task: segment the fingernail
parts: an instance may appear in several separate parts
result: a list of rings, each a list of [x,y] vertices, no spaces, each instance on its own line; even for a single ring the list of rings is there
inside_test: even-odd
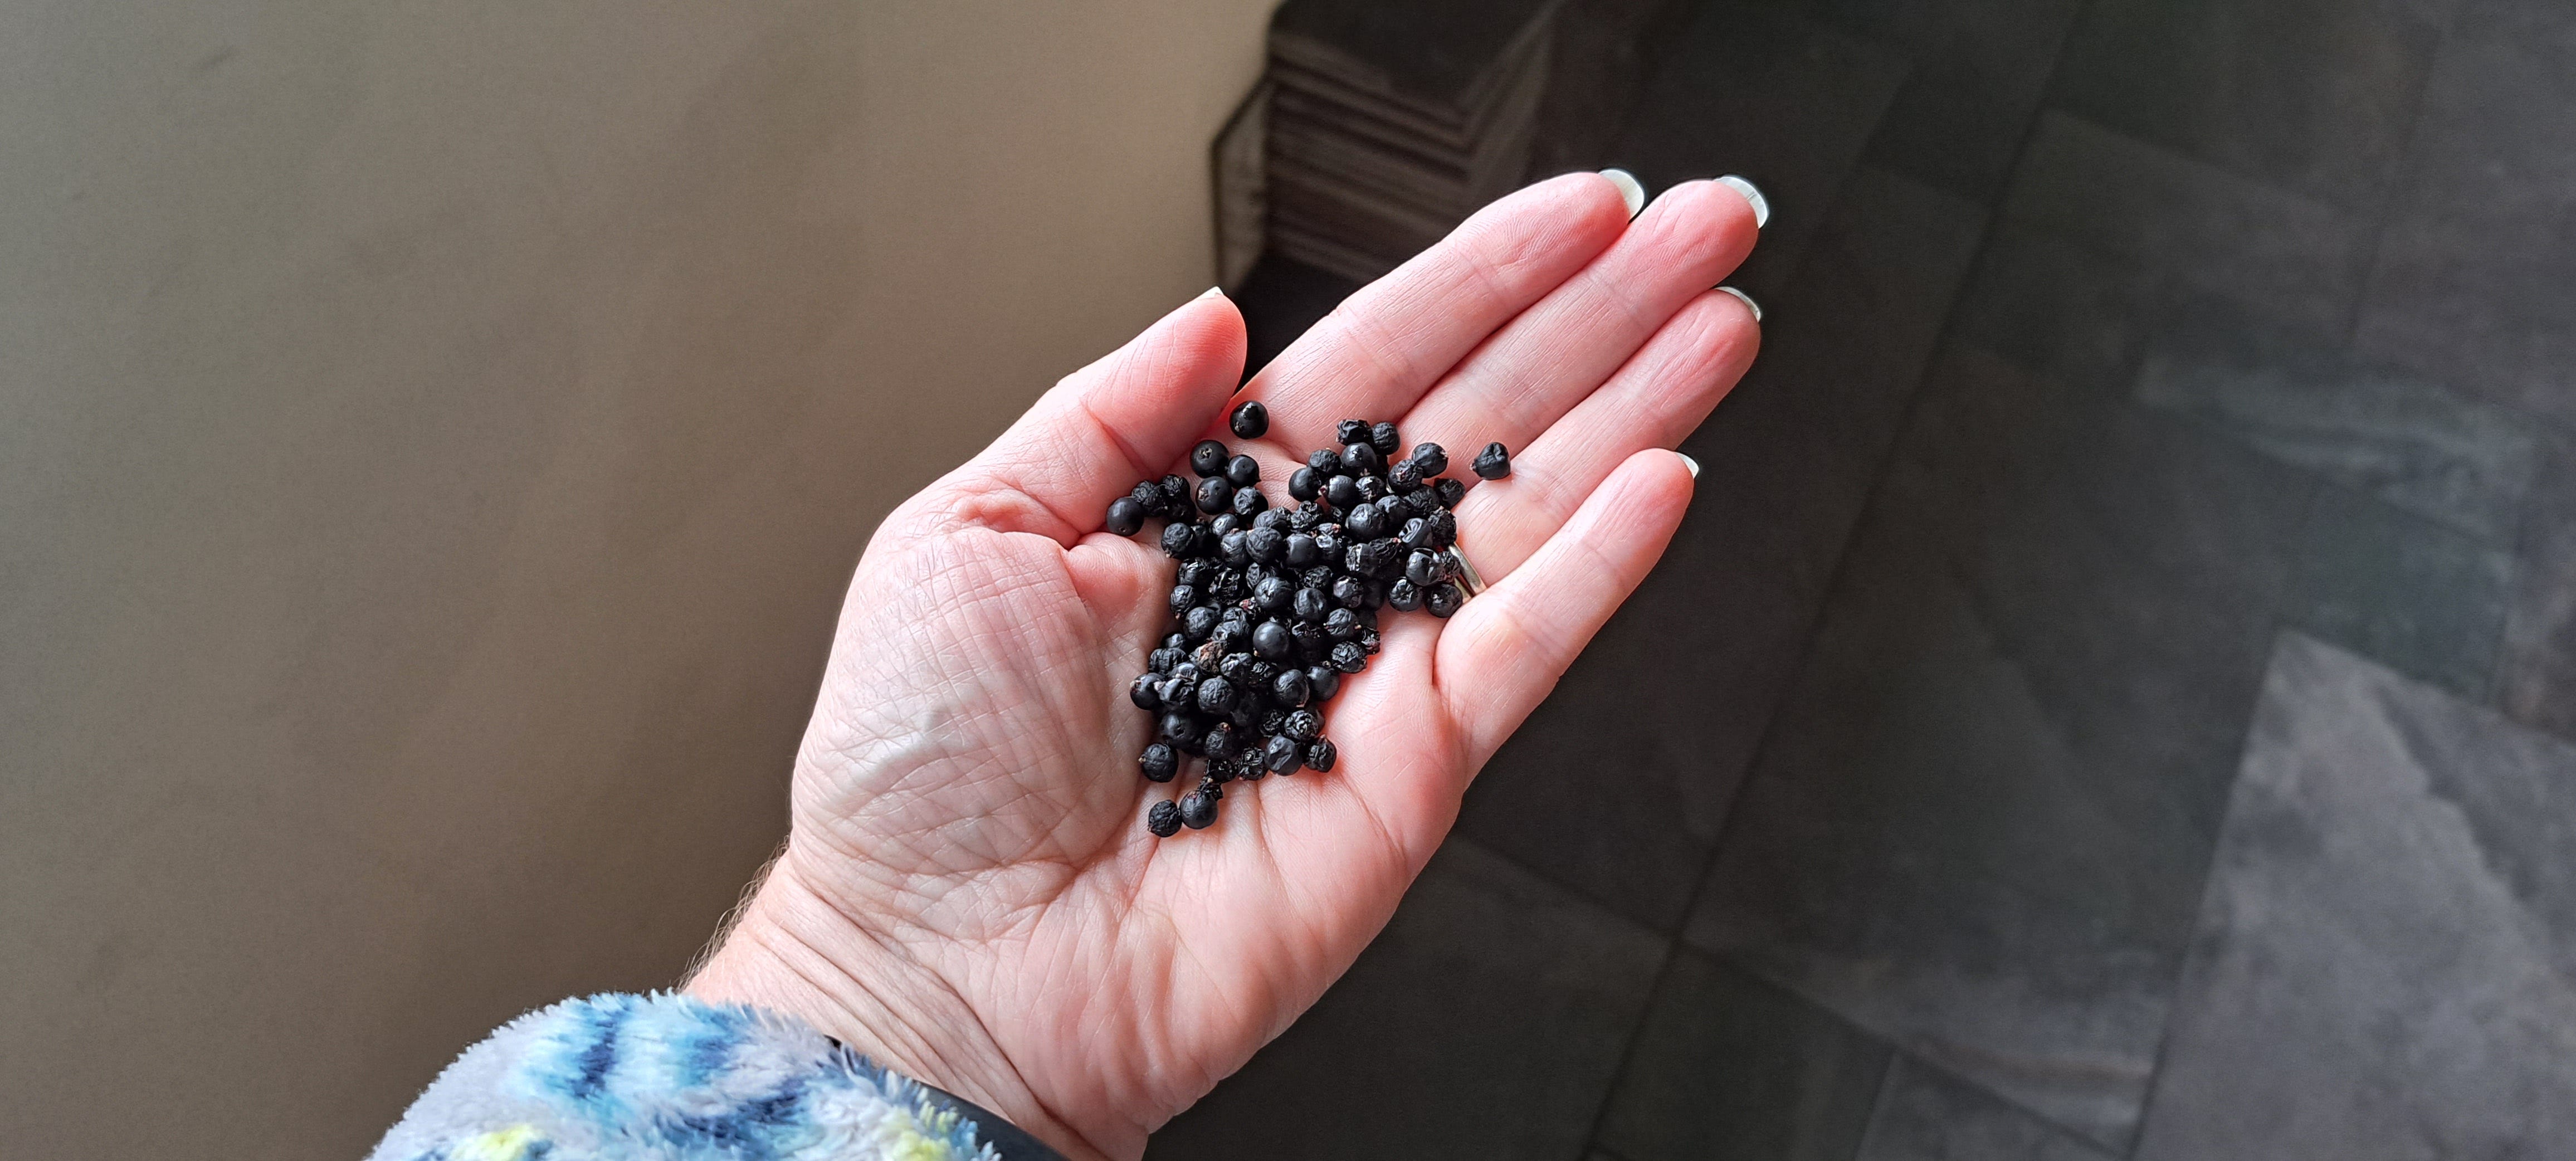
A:
[[[1196,298],[1202,300],[1210,298],[1223,297],[1223,291],[1221,286],[1213,286]]]
[[[1600,171],[1601,175],[1609,180],[1618,188],[1631,221],[1641,212],[1646,202],[1646,191],[1638,179],[1624,169],[1611,168]]]
[[[1696,480],[1700,474],[1700,466],[1695,459],[1683,453],[1674,453],[1681,459],[1692,478]]]
[[[1766,225],[1771,212],[1766,198],[1754,184],[1741,176],[1727,175],[1714,179],[1719,183],[1725,185],[1739,193],[1752,206],[1758,229]]]
[[[1749,310],[1754,320],[1758,323],[1762,320],[1763,314],[1759,305],[1745,292],[1732,286],[1720,285],[1715,290],[1733,296],[1743,303]]]

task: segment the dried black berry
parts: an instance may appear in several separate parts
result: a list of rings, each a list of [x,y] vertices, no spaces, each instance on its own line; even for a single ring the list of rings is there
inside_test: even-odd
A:
[[[1346,445],[1368,441],[1371,425],[1369,421],[1362,419],[1345,419],[1338,422],[1336,429],[1336,443]]]
[[[1431,524],[1431,537],[1429,547],[1436,550],[1444,550],[1454,545],[1457,537],[1457,522],[1454,513],[1442,508],[1434,512],[1428,518]]]
[[[1318,553],[1323,561],[1329,563],[1341,560],[1347,544],[1339,525],[1324,525],[1317,528],[1314,533]]]
[[[1202,712],[1213,715],[1222,715],[1234,709],[1237,694],[1234,686],[1221,676],[1210,676],[1200,682],[1196,691],[1196,706]]]
[[[1322,726],[1321,717],[1311,710],[1299,709],[1286,715],[1282,727],[1282,734],[1300,743],[1313,741],[1319,734]]]
[[[1362,503],[1362,499],[1356,477],[1338,473],[1329,477],[1325,483],[1324,499],[1336,509],[1348,510]]]
[[[1418,488],[1423,480],[1423,476],[1418,465],[1408,460],[1395,463],[1388,468],[1386,475],[1389,486],[1399,494],[1408,493]]]
[[[1302,571],[1298,576],[1298,582],[1302,588],[1311,589],[1328,595],[1329,588],[1339,573],[1328,564],[1320,564]]]
[[[1302,747],[1296,740],[1284,735],[1270,737],[1262,755],[1263,765],[1268,771],[1283,775],[1293,774],[1303,763]]]
[[[1289,495],[1300,501],[1312,501],[1321,495],[1325,476],[1311,467],[1301,467],[1291,474],[1288,484]]]
[[[1146,826],[1149,832],[1159,838],[1167,838],[1177,833],[1182,824],[1178,807],[1168,799],[1152,803],[1147,813]]]
[[[1401,446],[1400,434],[1397,425],[1392,422],[1379,422],[1372,425],[1369,432],[1368,441],[1381,456],[1391,458]]]
[[[1401,612],[1411,612],[1422,608],[1422,588],[1413,584],[1409,578],[1397,582],[1389,588],[1386,598],[1387,605]]]
[[[1453,508],[1466,497],[1467,487],[1464,481],[1452,478],[1442,478],[1432,483],[1432,489],[1444,507]]]
[[[1190,507],[1191,485],[1184,477],[1176,474],[1167,474],[1160,483],[1160,488],[1164,495],[1164,506],[1166,514],[1176,517],[1186,516]]]
[[[1287,565],[1300,569],[1315,566],[1322,558],[1315,537],[1302,533],[1292,533],[1285,538],[1282,547],[1282,558]]]
[[[1209,729],[1202,741],[1202,748],[1212,763],[1219,763],[1240,755],[1242,744],[1242,737],[1230,723],[1220,722]]]
[[[1344,522],[1344,526],[1352,537],[1363,541],[1376,539],[1385,533],[1383,510],[1372,504],[1363,504],[1352,510]]]
[[[1234,494],[1232,485],[1220,475],[1211,475],[1198,485],[1195,495],[1195,503],[1200,511],[1213,515],[1227,511]]]
[[[1267,508],[1252,519],[1252,527],[1256,529],[1267,529],[1279,532],[1283,535],[1291,529],[1294,514],[1288,509]]]
[[[1420,550],[1430,549],[1432,540],[1431,525],[1428,520],[1420,517],[1415,517],[1406,521],[1397,539],[1409,549]]]
[[[1471,465],[1472,471],[1482,479],[1495,480],[1508,477],[1512,469],[1508,451],[1503,443],[1495,442],[1489,444],[1476,458]]]
[[[1388,491],[1384,480],[1374,474],[1355,478],[1355,486],[1361,503],[1374,503],[1387,495]]]
[[[1203,728],[1194,716],[1186,712],[1176,710],[1163,714],[1160,724],[1162,736],[1176,748],[1189,749],[1197,745],[1204,737]],[[1172,684],[1167,682],[1166,693],[1172,691]],[[1167,696],[1166,701],[1176,700]]]
[[[1362,642],[1340,642],[1331,648],[1330,662],[1334,668],[1345,674],[1356,674],[1365,668],[1370,651]]]
[[[1248,455],[1236,455],[1229,460],[1224,470],[1224,474],[1228,480],[1238,488],[1250,487],[1260,479],[1260,468],[1257,460]]]
[[[1141,482],[1134,487],[1129,497],[1137,502],[1140,510],[1148,517],[1157,517],[1166,514],[1166,497],[1159,484],[1152,482]]]
[[[1239,516],[1249,519],[1267,509],[1268,505],[1266,496],[1255,488],[1246,487],[1237,490],[1232,498],[1232,511]]]
[[[1253,650],[1257,656],[1267,660],[1278,661],[1287,659],[1295,649],[1295,642],[1286,625],[1274,620],[1263,622],[1254,629],[1252,638]]]
[[[1180,822],[1192,829],[1203,829],[1216,822],[1217,812],[1214,798],[1207,793],[1208,787],[1202,787],[1183,796],[1179,801],[1177,812]]]
[[[1283,614],[1293,609],[1296,586],[1284,577],[1272,576],[1265,579],[1255,588],[1253,598],[1255,605],[1264,612]]]
[[[1239,530],[1225,533],[1218,541],[1218,556],[1227,566],[1239,568],[1251,563],[1245,543],[1247,533]]]
[[[1318,624],[1301,621],[1289,625],[1290,634],[1301,659],[1310,662],[1323,659],[1331,643]]]
[[[1182,648],[1174,646],[1168,646],[1158,649],[1149,654],[1149,668],[1154,674],[1168,676],[1172,667],[1180,663],[1184,656]]]
[[[1318,449],[1311,453],[1307,461],[1307,466],[1317,471],[1321,476],[1329,476],[1339,471],[1339,455],[1336,449]]]
[[[1310,702],[1319,703],[1330,700],[1338,691],[1342,674],[1329,666],[1311,666],[1306,669],[1309,685]]]
[[[1359,615],[1349,608],[1333,609],[1321,622],[1326,636],[1336,641],[1351,640],[1358,636],[1363,628]]]
[[[1220,442],[1212,439],[1202,441],[1194,446],[1190,454],[1190,465],[1194,473],[1204,478],[1218,477],[1224,472],[1229,459],[1226,447]]]
[[[1104,524],[1112,535],[1135,535],[1144,529],[1144,505],[1139,505],[1135,497],[1119,497],[1110,501],[1110,514]]]
[[[1266,434],[1269,426],[1269,419],[1265,405],[1257,400],[1240,403],[1232,412],[1229,419],[1230,430],[1240,439],[1257,439]]]
[[[1438,443],[1424,442],[1415,445],[1410,454],[1409,461],[1417,466],[1422,477],[1427,478],[1439,476],[1446,471],[1449,465],[1445,449]]]
[[[1310,682],[1305,671],[1301,669],[1292,668],[1282,670],[1271,682],[1269,688],[1272,699],[1278,703],[1293,707],[1303,705],[1308,701],[1311,691]],[[1145,706],[1148,710],[1154,706]]]
[[[1244,546],[1253,561],[1267,563],[1279,561],[1285,549],[1284,538],[1277,530],[1257,527],[1245,534]]]
[[[1366,602],[1367,582],[1357,577],[1344,575],[1336,578],[1330,586],[1329,593],[1337,604],[1347,608],[1357,608]]]
[[[1234,652],[1223,657],[1218,668],[1219,676],[1241,687],[1257,687],[1264,680],[1257,677],[1257,671],[1265,665],[1248,652]]]
[[[1158,690],[1163,679],[1161,675],[1149,672],[1141,675],[1131,684],[1130,699],[1138,708],[1149,711],[1159,710],[1162,705]]]
[[[1337,761],[1337,747],[1328,739],[1318,738],[1306,748],[1305,762],[1307,766],[1319,772],[1330,772]]]
[[[1356,476],[1374,472],[1380,467],[1382,460],[1376,448],[1370,444],[1362,442],[1353,442],[1342,448],[1341,463],[1344,473]]]
[[[1162,550],[1167,556],[1177,559],[1190,556],[1196,540],[1196,529],[1193,525],[1176,522],[1165,526],[1160,539]]]
[[[1406,561],[1404,579],[1417,590],[1436,584],[1442,577],[1442,561],[1439,555],[1429,551],[1415,551],[1409,554]]]
[[[1329,598],[1318,588],[1299,586],[1292,600],[1292,612],[1300,622],[1321,622],[1332,610]]]
[[[1391,576],[1401,569],[1404,551],[1401,545],[1393,541],[1374,540],[1352,546],[1345,554],[1345,567],[1351,573],[1367,577],[1382,578]]]
[[[1446,618],[1457,612],[1465,600],[1464,594],[1454,582],[1444,581],[1424,592],[1423,607],[1435,617]]]

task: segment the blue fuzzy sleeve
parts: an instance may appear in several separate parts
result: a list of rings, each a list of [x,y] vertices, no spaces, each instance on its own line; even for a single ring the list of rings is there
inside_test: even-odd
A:
[[[677,994],[606,994],[563,1003],[523,1016],[467,1051],[435,1080],[371,1154],[371,1161],[787,1161],[1002,1161],[1055,1156],[1008,1124],[991,1124],[978,1140],[983,1110],[888,1071],[792,1018],[747,1007],[708,1004]]]

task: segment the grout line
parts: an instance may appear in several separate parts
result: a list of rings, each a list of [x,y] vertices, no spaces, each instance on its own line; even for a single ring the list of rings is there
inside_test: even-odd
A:
[[[1655,1014],[1656,1000],[1664,995],[1682,952],[1678,939],[1667,935],[1664,940],[1664,954],[1648,990],[1647,1001],[1628,1030],[1620,1054],[1618,1064],[1602,1094],[1585,1135],[1585,1149],[1609,1152],[1601,1143],[1608,1124],[1608,1118],[1633,1067],[1646,1028]]]

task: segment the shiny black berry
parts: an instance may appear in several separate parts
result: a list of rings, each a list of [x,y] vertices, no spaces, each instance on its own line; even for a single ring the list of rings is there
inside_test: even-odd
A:
[[[1338,692],[1342,674],[1328,665],[1317,665],[1306,668],[1309,684],[1309,699],[1311,703],[1320,703],[1330,699]]]
[[[1277,620],[1263,622],[1255,628],[1252,638],[1253,652],[1264,660],[1281,661],[1289,657],[1295,650],[1295,641],[1287,626]]]
[[[1181,615],[1198,603],[1198,592],[1194,586],[1183,584],[1175,587],[1169,592],[1168,603],[1172,613],[1176,616]]]
[[[1141,531],[1146,514],[1140,504],[1133,497],[1122,497],[1108,505],[1105,520],[1105,529],[1113,535],[1124,537],[1133,535]]]
[[[1207,792],[1211,787],[1202,787],[1183,796],[1178,802],[1177,813],[1180,821],[1191,829],[1203,829],[1216,822],[1217,812],[1215,801]]]
[[[1287,735],[1271,736],[1262,754],[1262,764],[1269,772],[1284,775],[1292,774],[1302,765],[1303,757],[1301,744]]]
[[[1202,441],[1194,446],[1190,454],[1190,464],[1194,473],[1205,478],[1219,477],[1225,471],[1229,458],[1226,447],[1220,442],[1212,439]]]
[[[1140,709],[1151,711],[1160,709],[1162,705],[1158,690],[1163,680],[1161,675],[1149,672],[1138,676],[1131,685],[1130,694],[1131,701]]]
[[[1390,493],[1385,482],[1381,477],[1374,475],[1357,477],[1356,484],[1360,499],[1364,503],[1375,503]]]
[[[1179,757],[1173,746],[1162,742],[1157,742],[1148,746],[1139,758],[1139,769],[1148,780],[1156,782],[1168,782],[1175,776],[1179,767]]]
[[[1402,446],[1399,430],[1395,423],[1382,421],[1372,425],[1369,432],[1368,441],[1382,457],[1392,458],[1397,450]]]
[[[1512,468],[1508,451],[1503,443],[1490,443],[1476,458],[1471,465],[1474,474],[1485,480],[1498,480],[1509,476]]]
[[[1400,612],[1411,612],[1422,608],[1423,590],[1408,579],[1398,581],[1388,589],[1386,604]]]
[[[1196,689],[1195,704],[1201,712],[1213,715],[1222,715],[1234,709],[1237,694],[1234,686],[1221,676],[1210,676],[1201,681]]]
[[[1458,585],[1453,582],[1445,581],[1424,591],[1423,607],[1435,617],[1446,618],[1457,612],[1466,599]]]
[[[1196,746],[1204,737],[1204,730],[1195,716],[1186,712],[1175,710],[1164,714],[1160,724],[1162,736],[1178,749],[1189,749]],[[1177,692],[1173,687],[1176,683],[1166,683],[1167,702],[1178,699],[1169,695]]]
[[[1343,445],[1366,442],[1369,438],[1371,425],[1369,421],[1362,419],[1345,419],[1338,422],[1336,429],[1336,442]]]
[[[1315,537],[1302,533],[1292,533],[1285,538],[1282,547],[1282,560],[1289,566],[1302,569],[1314,566],[1323,559]]]
[[[1220,722],[1209,729],[1202,741],[1201,747],[1213,765],[1239,756],[1242,745],[1242,737],[1230,723]]]
[[[1251,562],[1245,542],[1247,533],[1240,529],[1223,534],[1218,540],[1218,556],[1227,566],[1241,568]]]
[[[1311,710],[1300,709],[1288,714],[1283,722],[1282,734],[1301,743],[1313,741],[1320,733],[1322,725],[1320,716]]]
[[[1165,526],[1160,538],[1161,548],[1167,556],[1178,559],[1193,555],[1197,530],[1192,524],[1175,522]]]
[[[1311,467],[1301,467],[1291,474],[1288,484],[1289,495],[1300,501],[1313,501],[1321,495],[1325,476]]]
[[[1310,682],[1305,671],[1297,668],[1289,668],[1281,671],[1269,684],[1271,699],[1281,704],[1293,707],[1304,705],[1309,699],[1311,690]]]
[[[1328,772],[1332,770],[1337,761],[1337,747],[1328,739],[1318,738],[1306,747],[1305,762],[1307,766],[1319,772]]]
[[[1260,480],[1260,468],[1257,460],[1248,455],[1236,455],[1229,460],[1224,470],[1225,477],[1238,488],[1249,487]]]
[[[1449,463],[1445,450],[1440,444],[1429,442],[1415,444],[1410,454],[1409,461],[1417,466],[1424,479],[1439,476],[1448,469]]]
[[[1275,529],[1257,527],[1245,534],[1245,548],[1251,559],[1257,562],[1270,563],[1280,561],[1285,549],[1285,538]]]
[[[1234,494],[1232,485],[1220,475],[1211,475],[1198,485],[1195,495],[1195,503],[1200,511],[1213,515],[1227,511]]]
[[[1373,540],[1385,534],[1383,510],[1373,504],[1362,504],[1351,510],[1345,520],[1344,527],[1353,538],[1360,540]]]
[[[1437,583],[1442,579],[1443,565],[1439,555],[1429,551],[1418,550],[1409,554],[1406,560],[1404,579],[1418,590]]]
[[[1355,476],[1337,473],[1326,479],[1323,497],[1334,508],[1347,511],[1363,503]]]
[[[1159,838],[1167,838],[1177,833],[1182,824],[1178,807],[1168,799],[1152,803],[1145,818],[1148,832]]]
[[[1399,494],[1409,493],[1420,487],[1424,477],[1418,466],[1410,460],[1395,462],[1387,470],[1386,477],[1391,488]]]
[[[1354,442],[1345,446],[1341,453],[1341,463],[1344,473],[1356,476],[1374,472],[1381,466],[1382,459],[1374,445],[1362,442]]]
[[[1322,626],[1328,638],[1338,641],[1353,640],[1364,630],[1359,615],[1350,608],[1333,609],[1323,620]]]
[[[1256,607],[1265,612],[1277,614],[1291,612],[1297,587],[1285,577],[1272,576],[1266,578],[1255,588],[1253,597]]]
[[[1265,435],[1269,427],[1269,418],[1265,405],[1258,401],[1245,401],[1234,409],[1229,418],[1229,429],[1240,439],[1257,439]]]
[[[1369,651],[1361,641],[1337,643],[1330,651],[1330,662],[1334,668],[1345,674],[1356,674],[1365,668]]]
[[[1311,587],[1300,586],[1292,599],[1292,613],[1300,622],[1321,622],[1332,610],[1330,599],[1321,590]]]
[[[1414,517],[1406,520],[1397,536],[1398,540],[1408,548],[1418,550],[1428,549],[1432,547],[1433,534],[1431,522],[1424,517]]]
[[[1339,471],[1339,455],[1337,449],[1325,448],[1311,452],[1306,466],[1314,469],[1322,476],[1329,476]]]
[[[1232,497],[1231,509],[1233,513],[1247,520],[1266,510],[1268,506],[1266,496],[1255,488],[1245,487],[1237,490]]]

